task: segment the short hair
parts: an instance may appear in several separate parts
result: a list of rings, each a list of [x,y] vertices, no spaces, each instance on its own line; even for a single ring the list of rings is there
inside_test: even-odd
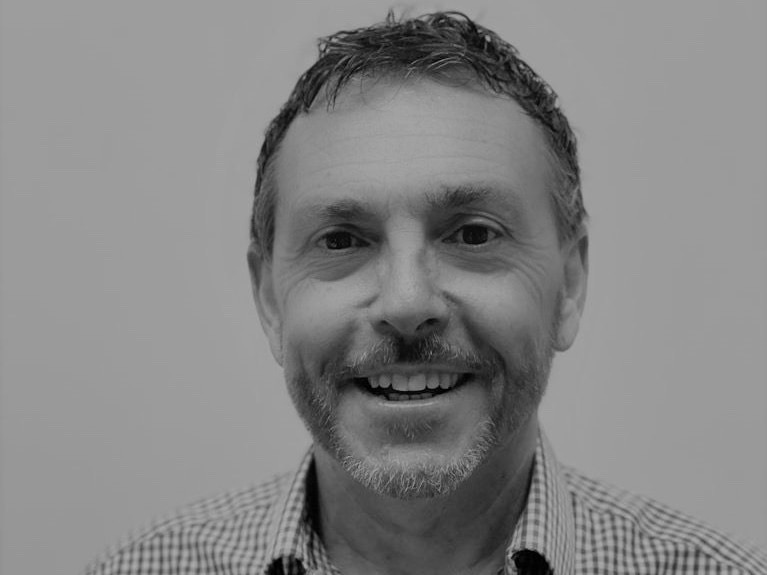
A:
[[[268,126],[258,160],[250,235],[259,257],[269,259],[273,248],[276,193],[274,162],[288,128],[298,115],[308,113],[322,92],[327,106],[330,110],[341,90],[353,80],[398,75],[403,78],[425,77],[442,81],[477,82],[486,90],[511,97],[541,129],[553,158],[554,185],[551,192],[559,242],[572,238],[580,228],[586,216],[581,191],[576,138],[567,119],[558,105],[556,92],[518,56],[517,49],[490,30],[476,23],[461,12],[436,12],[412,18],[398,19],[391,10],[384,21],[373,26],[339,32],[320,39],[318,44],[319,58],[298,80],[286,103]]]

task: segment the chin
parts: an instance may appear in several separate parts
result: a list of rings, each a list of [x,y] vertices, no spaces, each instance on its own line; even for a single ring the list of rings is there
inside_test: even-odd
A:
[[[337,436],[329,447],[335,458],[352,478],[368,489],[380,495],[404,500],[430,498],[448,495],[456,490],[487,458],[498,441],[495,424],[488,420],[477,425],[468,446],[456,453],[440,454],[436,448],[421,447],[381,448],[374,454],[361,455],[347,442]]]

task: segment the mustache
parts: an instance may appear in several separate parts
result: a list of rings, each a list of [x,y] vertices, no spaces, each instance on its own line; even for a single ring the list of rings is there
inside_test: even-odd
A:
[[[336,379],[351,379],[373,371],[380,371],[387,366],[412,364],[422,365],[435,364],[454,369],[458,372],[474,372],[493,376],[501,373],[503,368],[501,359],[495,355],[477,353],[452,344],[435,333],[416,340],[407,340],[393,335],[379,341],[352,360],[345,359],[331,363],[325,373],[325,377]]]

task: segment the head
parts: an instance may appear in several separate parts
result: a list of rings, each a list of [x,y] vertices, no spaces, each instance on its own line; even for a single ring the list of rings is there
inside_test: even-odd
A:
[[[331,36],[320,42],[320,58],[299,80],[287,102],[268,128],[258,163],[249,257],[257,306],[275,358],[283,365],[291,397],[319,447],[347,473],[374,491],[399,497],[423,497],[450,493],[489,459],[514,449],[515,441],[534,426],[536,409],[544,392],[553,352],[568,348],[574,340],[585,297],[587,247],[575,139],[550,87],[501,38],[458,13],[441,13],[399,21],[390,14],[384,24]]]

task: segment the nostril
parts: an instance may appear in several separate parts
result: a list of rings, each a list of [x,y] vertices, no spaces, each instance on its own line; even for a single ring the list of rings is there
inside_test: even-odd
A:
[[[443,324],[447,323],[449,315],[449,306],[443,297],[436,292],[430,294],[429,298],[412,298],[396,297],[392,294],[388,294],[375,300],[371,305],[369,318],[374,327],[379,331],[393,333],[406,337],[417,337],[440,328]]]
[[[421,331],[432,328],[436,327],[440,322],[440,320],[436,318],[428,318],[422,322],[416,329],[416,331]]]
[[[439,318],[433,317],[428,318],[421,321],[412,321],[411,318],[393,318],[379,320],[376,328],[383,332],[387,332],[395,334],[401,337],[421,337],[433,331],[438,330],[444,321]]]

